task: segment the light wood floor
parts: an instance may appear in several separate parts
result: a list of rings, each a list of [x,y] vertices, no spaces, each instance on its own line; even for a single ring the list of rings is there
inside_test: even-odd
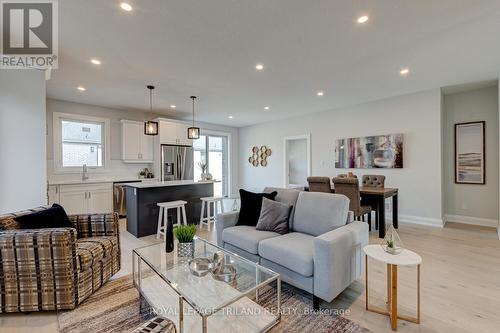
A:
[[[402,224],[398,230],[404,245],[420,254],[423,258],[421,283],[422,287],[422,323],[418,325],[399,321],[399,332],[446,332],[453,333],[476,332],[500,332],[500,243],[495,229],[455,224],[449,224],[443,229],[406,224]],[[391,332],[388,317],[365,311],[364,292],[364,278],[360,278],[330,304],[323,303],[321,307],[347,309],[346,317],[375,332]],[[33,313],[28,315],[20,314],[0,315],[0,331],[8,333],[31,333],[35,327],[37,333],[58,332],[57,317],[55,313]],[[399,299],[400,311],[413,315],[415,310],[416,296],[415,291],[416,273],[414,268],[401,268],[399,274]],[[125,221],[121,220],[122,270],[112,278],[117,278],[131,273],[131,252],[133,248],[157,242],[154,235],[138,239],[125,231]],[[383,306],[385,294],[385,265],[370,260],[370,296],[373,304]],[[202,237],[215,241],[215,233],[204,230],[198,233]],[[369,239],[373,243],[379,243],[376,233],[372,232]]]

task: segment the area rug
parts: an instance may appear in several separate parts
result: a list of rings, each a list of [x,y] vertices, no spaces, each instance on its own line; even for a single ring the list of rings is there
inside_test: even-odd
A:
[[[152,316],[147,307],[143,307],[142,314],[139,310],[140,304],[139,294],[132,283],[131,275],[108,282],[74,310],[59,313],[58,318],[60,333],[73,333],[88,332],[99,333],[128,332]],[[282,314],[280,323],[271,330],[272,333],[282,332],[297,333],[301,332],[358,333],[369,333],[369,330],[361,327],[350,320],[326,310],[316,313],[312,311],[312,301],[310,295],[287,284],[282,284]],[[259,304],[265,307],[272,307],[276,299],[275,290],[271,288],[267,288],[260,293]]]

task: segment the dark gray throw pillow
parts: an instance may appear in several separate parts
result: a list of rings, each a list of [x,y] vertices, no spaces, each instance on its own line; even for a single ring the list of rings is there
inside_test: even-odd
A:
[[[289,232],[289,225],[288,227],[289,217],[292,206],[279,202],[263,198],[262,202],[262,206],[259,219],[255,229],[265,231],[271,231],[276,232],[280,234],[285,234]]]

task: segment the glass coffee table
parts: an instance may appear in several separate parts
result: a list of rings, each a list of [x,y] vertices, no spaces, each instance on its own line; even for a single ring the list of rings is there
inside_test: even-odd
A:
[[[195,237],[194,244],[194,258],[213,258],[215,253],[223,254],[225,263],[233,267],[236,272],[234,279],[229,282],[218,280],[210,273],[201,277],[192,274],[188,265],[189,258],[179,257],[177,253],[177,243],[172,253],[165,253],[165,243],[161,243],[138,248],[133,250],[133,278],[134,284],[140,294],[156,314],[171,319],[176,325],[178,332],[236,332],[240,333],[253,332],[267,332],[280,321],[281,305],[281,280],[279,274],[217,246],[203,239]],[[277,288],[276,299],[267,309],[256,303],[259,298],[259,289],[270,284],[276,281]]]

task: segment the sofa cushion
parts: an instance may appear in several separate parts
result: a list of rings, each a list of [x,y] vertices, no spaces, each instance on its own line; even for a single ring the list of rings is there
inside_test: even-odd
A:
[[[53,204],[52,207],[33,212],[30,214],[21,215],[14,218],[16,222],[20,223],[22,229],[31,229],[54,228],[72,228],[73,226],[70,221],[63,207],[57,204]]]
[[[281,236],[270,239],[262,240],[259,245],[259,255],[263,258],[285,267],[288,269],[307,277],[308,276],[312,276],[314,271],[313,256],[313,252],[314,248],[313,243],[314,237],[303,233],[292,232]]]
[[[77,253],[81,271],[87,270],[91,267],[96,263],[101,260],[105,257],[110,257],[113,255],[113,251],[117,248],[117,238],[113,236],[103,236],[101,237],[92,237],[78,240],[77,245]]]
[[[292,206],[279,202],[263,198],[261,213],[257,224],[255,229],[262,231],[272,231],[276,232],[280,234],[285,234],[289,232],[289,219],[290,213]]]
[[[292,206],[292,210],[290,214],[289,223],[289,227],[291,230],[293,223],[293,219],[296,205],[297,201],[300,191],[293,189],[266,187],[263,192],[268,193],[277,192],[275,200],[276,201]]]
[[[223,230],[222,237],[223,242],[228,243],[234,246],[244,250],[252,254],[258,254],[258,249],[260,241],[268,238],[280,236],[278,233],[269,231],[258,231],[255,227],[251,226],[234,226]]]
[[[238,217],[237,226],[244,225],[251,226],[255,227],[257,223],[259,218],[262,205],[262,200],[264,197],[268,199],[274,200],[278,192],[264,193],[255,193],[240,189],[239,192],[240,193],[241,205],[240,212]]]
[[[346,224],[349,206],[349,200],[345,195],[315,192],[300,192],[297,202],[294,219],[293,227],[293,231],[306,233],[310,235],[317,236],[338,228]]]

